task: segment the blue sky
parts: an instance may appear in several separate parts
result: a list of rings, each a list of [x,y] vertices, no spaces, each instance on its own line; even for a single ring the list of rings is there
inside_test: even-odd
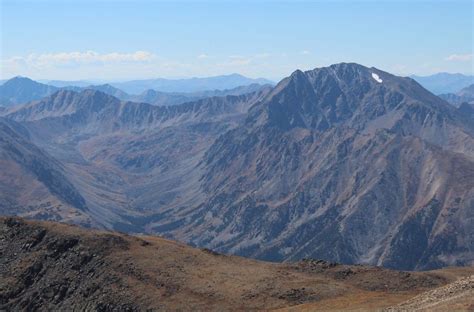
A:
[[[392,1],[258,1],[158,1],[144,0],[128,1],[120,0],[112,1],[0,0],[1,27],[0,36],[0,79],[20,75],[40,79],[101,79],[114,80],[161,77],[209,76],[236,72],[252,77],[264,77],[276,80],[288,75],[297,68],[305,70],[340,62],[356,62],[402,75],[417,74],[426,75],[438,72],[450,72],[473,73],[473,4],[472,0]]]

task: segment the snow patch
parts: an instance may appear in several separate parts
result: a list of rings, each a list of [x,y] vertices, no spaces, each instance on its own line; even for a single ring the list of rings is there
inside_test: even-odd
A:
[[[372,78],[379,83],[382,83],[383,81],[376,73],[372,73]]]

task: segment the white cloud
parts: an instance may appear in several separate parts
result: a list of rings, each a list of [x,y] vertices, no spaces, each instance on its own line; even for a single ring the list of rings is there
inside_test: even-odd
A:
[[[446,61],[462,61],[464,62],[471,61],[473,57],[473,54],[453,54],[445,58]]]
[[[259,53],[251,54],[230,53],[226,55],[211,55],[202,51],[189,58],[177,58],[158,55],[145,51],[139,51],[127,53],[121,52],[100,53],[95,51],[70,51],[54,53],[40,53],[28,54],[0,59],[0,79],[5,79],[19,75],[29,77],[33,79],[64,80],[96,79],[111,80],[126,80],[162,77],[184,77],[221,75],[235,72],[252,77],[262,76],[277,77],[282,77],[291,72],[296,68],[301,66],[290,61],[285,61],[283,66],[277,60],[282,56],[277,52],[259,51]]]
[[[300,54],[307,55],[311,54],[311,52],[307,50],[304,50],[300,52],[302,53]]]
[[[14,56],[4,61],[8,64],[14,64],[34,67],[39,68],[61,66],[114,63],[133,62],[147,62],[152,60],[157,56],[152,53],[145,51],[137,51],[133,53],[123,53],[115,52],[102,54],[94,51],[86,51],[84,52],[66,52],[42,54],[31,54],[27,56]]]

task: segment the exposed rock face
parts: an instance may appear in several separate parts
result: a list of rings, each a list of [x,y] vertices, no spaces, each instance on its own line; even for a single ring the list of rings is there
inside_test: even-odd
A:
[[[206,153],[203,187],[210,198],[194,212],[189,224],[179,223],[172,231],[177,237],[218,250],[270,260],[291,260],[310,257],[350,263],[369,263],[405,269],[426,269],[451,264],[470,264],[473,260],[473,241],[460,239],[472,236],[474,198],[473,127],[456,110],[408,78],[402,78],[354,64],[341,64],[304,73],[298,71],[277,85],[265,101],[255,105],[242,125],[220,137]],[[384,82],[374,80],[371,73],[376,73]]]
[[[60,163],[65,177],[84,199],[87,209],[73,208],[86,214],[89,221],[78,223],[133,232],[158,233],[213,250],[275,261],[315,258],[346,263],[365,263],[410,270],[435,268],[447,265],[470,265],[474,259],[474,186],[474,124],[469,103],[457,109],[424,89],[412,79],[397,77],[377,69],[354,64],[339,64],[306,72],[297,71],[270,90],[264,89],[245,95],[209,98],[170,107],[159,107],[142,103],[125,102],[100,92],[89,90],[81,92],[61,91],[45,99],[8,112],[7,118],[21,124],[33,144]],[[7,165],[1,171],[14,176]]]

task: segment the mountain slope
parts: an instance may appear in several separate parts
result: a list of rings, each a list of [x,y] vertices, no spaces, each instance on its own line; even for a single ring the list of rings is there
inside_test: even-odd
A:
[[[130,232],[156,233],[219,251],[274,261],[295,260],[308,257],[348,263],[363,263],[409,270],[436,268],[448,265],[470,265],[474,259],[474,241],[464,238],[473,236],[474,178],[474,124],[469,103],[457,109],[426,90],[413,80],[356,64],[343,63],[306,72],[296,71],[272,89],[264,88],[246,95],[207,98],[179,105],[163,107],[123,101],[98,91],[88,90],[79,93],[63,90],[45,99],[8,112],[6,117],[19,123],[29,132],[31,142],[61,163],[72,185],[85,199],[88,216],[101,227]]]
[[[473,260],[474,242],[458,240],[472,235],[474,196],[474,138],[472,124],[464,120],[455,109],[424,89],[411,79],[397,77],[373,68],[368,68],[355,64],[340,64],[305,72],[298,71],[278,84],[263,102],[252,107],[244,123],[220,137],[205,155],[202,182],[208,199],[182,221],[171,215],[159,222],[156,229],[167,228],[174,237],[221,251],[276,261],[312,257],[351,263],[367,263],[407,269],[425,269],[451,264],[470,264]]]
[[[72,91],[62,90],[46,98],[11,111],[6,117],[22,124],[29,133],[31,140],[61,163],[69,174],[72,182],[86,200],[88,208],[87,213],[100,227],[125,229],[135,231],[144,231],[143,227],[129,224],[131,219],[147,220],[147,214],[151,211],[157,212],[157,203],[173,205],[176,200],[182,205],[186,202],[196,200],[196,193],[199,187],[199,171],[193,170],[201,160],[203,154],[217,137],[231,127],[235,127],[250,106],[266,94],[265,90],[245,95],[209,98],[174,106],[159,107],[144,103],[123,102],[114,97],[98,91],[86,90],[79,93]],[[185,188],[180,190],[177,185]]]
[[[135,237],[117,233],[88,230],[57,223],[27,221],[11,218],[0,218],[0,308],[8,310],[35,310],[39,309],[56,310],[125,310],[129,311],[154,310],[266,310],[307,304],[319,306],[325,310],[378,309],[410,299],[421,291],[432,289],[473,273],[472,268],[442,271],[409,273],[362,266],[349,266],[308,259],[299,263],[274,264],[218,254],[209,250],[199,250],[171,241],[156,237],[144,236]]]
[[[0,149],[2,174],[0,176],[0,211],[2,215],[18,214],[40,219],[61,220],[73,222],[93,223],[87,216],[86,212],[88,208],[84,199],[70,181],[67,174],[61,164],[45,152],[33,144],[30,140],[27,130],[13,121],[0,118]]]

